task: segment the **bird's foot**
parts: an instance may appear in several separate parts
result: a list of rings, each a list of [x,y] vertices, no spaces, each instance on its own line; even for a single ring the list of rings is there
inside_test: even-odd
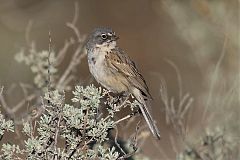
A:
[[[121,96],[118,96],[118,102],[116,104],[116,110],[120,110],[118,109],[125,107],[129,98],[129,93],[128,95],[124,94],[121,94]]]

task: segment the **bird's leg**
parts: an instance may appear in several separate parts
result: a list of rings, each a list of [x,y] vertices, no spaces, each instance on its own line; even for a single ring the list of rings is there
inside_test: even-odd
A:
[[[123,96],[123,92],[119,93],[114,93],[114,96],[113,96],[109,93],[107,93],[108,99],[108,100],[110,103],[118,105],[121,101],[121,97]]]
[[[122,92],[120,96],[119,97],[120,104],[125,103],[129,98],[130,94],[126,92]]]
[[[110,92],[107,92],[106,96],[107,98],[108,103],[115,103],[115,97],[110,94]]]
[[[115,97],[113,98],[115,99],[114,103],[118,105],[120,103],[121,99],[122,93],[117,93]]]
[[[123,107],[124,107],[130,95],[131,94],[129,94],[125,92],[121,92],[119,96],[118,97],[118,103],[116,109],[118,110]]]
[[[113,96],[109,93],[107,93],[107,102],[111,104],[114,104],[115,105],[114,110],[116,111],[125,106],[126,103],[130,95],[131,94],[129,94],[125,92],[119,92],[121,93],[116,93],[115,96]]]
[[[117,110],[119,105],[120,103],[121,105],[121,98],[123,94],[123,92],[119,93],[115,93],[114,95],[111,95],[109,91],[107,94],[107,103],[111,105],[110,106],[112,105],[117,106],[112,109]]]

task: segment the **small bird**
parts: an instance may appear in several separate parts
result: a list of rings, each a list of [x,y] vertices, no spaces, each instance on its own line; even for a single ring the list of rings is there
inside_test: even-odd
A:
[[[160,139],[160,134],[158,129],[149,111],[148,107],[146,103],[153,98],[150,96],[149,90],[145,81],[143,77],[139,72],[134,63],[124,51],[118,47],[116,42],[119,38],[111,28],[101,27],[103,28],[96,28],[90,35],[87,41],[86,47],[87,51],[88,59],[89,70],[98,83],[99,83],[104,87],[110,91],[116,93],[123,93],[132,94],[140,104],[140,109],[151,131],[156,138]]]

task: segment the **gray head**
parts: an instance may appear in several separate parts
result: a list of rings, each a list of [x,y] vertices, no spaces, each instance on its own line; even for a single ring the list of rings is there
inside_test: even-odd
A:
[[[111,46],[116,45],[116,41],[118,38],[115,34],[115,32],[110,28],[104,27],[100,27],[95,29],[94,29],[92,33],[90,35],[87,42],[86,47],[89,50],[95,47],[107,47]]]

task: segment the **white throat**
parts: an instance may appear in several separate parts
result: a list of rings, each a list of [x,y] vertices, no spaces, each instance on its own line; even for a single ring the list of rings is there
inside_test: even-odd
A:
[[[108,43],[110,42],[105,42],[102,44],[96,44],[96,48],[97,46],[101,51],[105,51],[108,52],[115,48],[116,46],[116,41],[111,41],[113,42]]]

